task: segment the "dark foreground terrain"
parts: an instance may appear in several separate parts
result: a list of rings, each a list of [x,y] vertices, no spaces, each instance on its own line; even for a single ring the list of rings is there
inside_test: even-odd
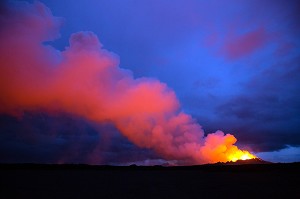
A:
[[[267,198],[300,198],[300,163],[293,163],[289,164],[256,164],[234,165],[207,165],[183,167],[164,167],[160,166],[146,167],[131,166],[127,167],[96,166],[78,165],[36,165],[32,164],[4,165],[0,165],[0,198],[100,198],[104,199],[111,198],[171,198]]]

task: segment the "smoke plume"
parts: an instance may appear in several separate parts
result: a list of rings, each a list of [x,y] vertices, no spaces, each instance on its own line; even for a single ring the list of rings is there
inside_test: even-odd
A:
[[[230,154],[240,150],[233,144],[237,141],[234,136],[220,131],[205,136],[201,126],[189,115],[180,110],[180,104],[174,92],[165,84],[155,79],[147,78],[134,79],[131,71],[118,67],[119,61],[118,56],[104,49],[95,34],[91,32],[80,32],[72,34],[69,41],[70,45],[63,51],[58,50],[44,42],[55,40],[59,35],[59,29],[61,25],[61,19],[53,16],[48,8],[41,3],[37,2],[33,4],[23,3],[16,3],[2,6],[0,20],[0,113],[17,114],[26,111],[63,112],[76,115],[98,123],[107,122],[113,123],[125,137],[139,147],[151,149],[167,160],[177,160],[179,164],[193,164],[224,161],[228,161]]]

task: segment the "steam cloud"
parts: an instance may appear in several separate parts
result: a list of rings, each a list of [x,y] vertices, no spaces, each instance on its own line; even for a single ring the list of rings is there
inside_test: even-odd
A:
[[[152,149],[167,160],[177,160],[179,164],[193,164],[224,161],[228,161],[228,154],[239,149],[234,145],[236,138],[232,135],[218,131],[205,137],[201,126],[189,115],[180,110],[180,105],[174,92],[165,84],[150,78],[133,78],[131,71],[118,68],[118,57],[114,54],[103,49],[96,35],[91,32],[80,32],[71,35],[70,46],[63,51],[57,50],[44,42],[53,40],[59,36],[59,28],[61,24],[61,19],[53,16],[48,8],[41,3],[37,2],[33,4],[23,3],[16,3],[2,6],[0,18],[0,105],[0,113],[14,114],[24,111],[42,111],[51,112],[62,111],[70,114],[74,114],[96,122],[111,122],[132,142],[140,147]]]

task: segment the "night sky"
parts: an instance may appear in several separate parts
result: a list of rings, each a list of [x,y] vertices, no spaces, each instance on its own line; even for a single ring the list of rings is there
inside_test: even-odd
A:
[[[213,0],[209,1],[195,0],[69,0],[60,1],[42,0],[38,1],[7,1],[0,3],[0,162],[19,163],[27,162],[44,163],[75,163],[129,165],[134,163],[146,165],[161,164],[187,164],[213,162],[223,159],[213,152],[207,157],[191,152],[209,141],[204,137],[211,133],[224,141],[219,145],[234,144],[231,137],[227,137],[221,132],[233,134],[237,141],[235,145],[241,149],[248,150],[263,159],[275,162],[289,162],[300,161],[300,7],[298,0]],[[216,147],[214,151],[223,150]]]

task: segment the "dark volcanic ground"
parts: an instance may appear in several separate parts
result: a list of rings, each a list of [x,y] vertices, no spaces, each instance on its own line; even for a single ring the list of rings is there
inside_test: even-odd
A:
[[[208,165],[184,167],[163,167],[159,166],[149,167],[139,167],[135,166],[125,167],[94,166],[78,165],[0,165],[0,198],[101,198],[105,199],[110,198],[174,198],[300,198],[300,163],[292,163],[290,164],[267,164],[235,165]]]

